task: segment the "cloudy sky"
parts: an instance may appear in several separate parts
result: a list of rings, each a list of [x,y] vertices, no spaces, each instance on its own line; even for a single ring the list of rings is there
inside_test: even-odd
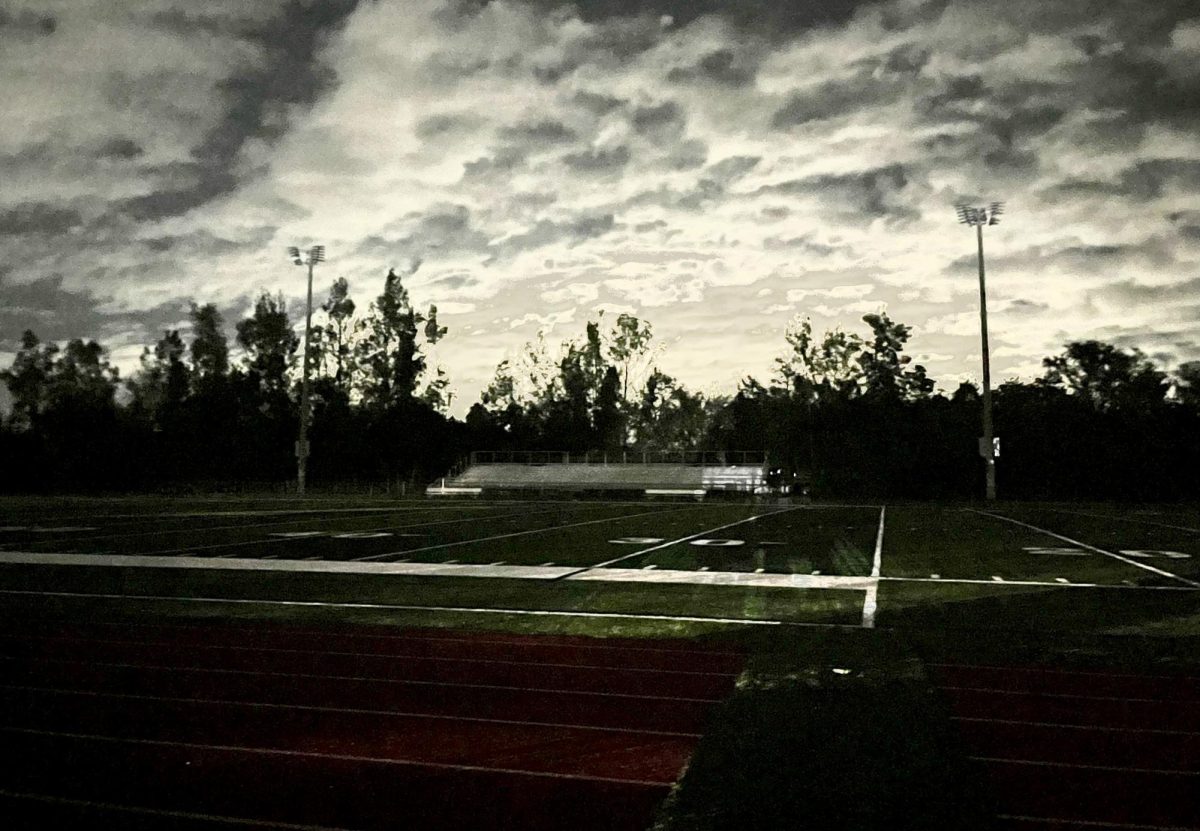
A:
[[[1200,10],[1192,0],[961,0],[574,0],[205,0],[0,0],[0,365],[7,366],[23,328],[49,339],[98,338],[126,370],[165,327],[185,327],[188,301],[217,302],[232,325],[259,290],[283,291],[301,310],[305,274],[284,257],[284,246],[325,243],[330,261],[318,269],[318,291],[345,275],[361,308],[379,291],[387,268],[422,263],[408,283],[418,303],[436,302],[450,331],[434,358],[450,372],[460,413],[475,400],[498,364],[544,328],[552,340],[578,335],[597,310],[632,312],[651,321],[665,347],[661,366],[697,390],[728,392],[743,375],[767,376],[793,315],[810,315],[815,329],[862,329],[861,315],[882,309],[915,328],[910,347],[945,389],[979,373],[978,315],[973,233],[954,221],[958,200],[1008,201],[1004,223],[986,231],[994,378],[1030,377],[1065,340],[1093,337],[1141,348],[1169,368],[1200,353]]]

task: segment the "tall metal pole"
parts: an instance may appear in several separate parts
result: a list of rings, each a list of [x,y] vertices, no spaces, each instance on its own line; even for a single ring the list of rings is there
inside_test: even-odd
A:
[[[983,377],[983,409],[982,418],[983,446],[981,450],[985,455],[986,466],[985,470],[986,480],[985,492],[986,500],[993,502],[996,498],[996,480],[995,457],[993,450],[992,398],[990,379],[990,365],[985,282],[985,273],[982,223],[976,225],[977,230],[979,279]]]
[[[308,276],[305,333],[303,359],[299,438],[297,450],[298,468],[297,478],[298,494],[304,496],[306,491],[306,473],[308,453],[308,432],[310,416],[310,367],[309,363],[311,331],[313,271],[316,259],[310,255],[308,263]]]

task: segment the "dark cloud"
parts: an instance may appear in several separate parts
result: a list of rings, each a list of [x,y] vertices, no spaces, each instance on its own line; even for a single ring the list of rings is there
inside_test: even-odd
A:
[[[464,163],[463,179],[485,179],[494,175],[504,175],[516,169],[524,164],[527,158],[523,150],[513,147],[504,147],[493,150],[493,155],[489,157],[483,157]]]
[[[82,218],[76,210],[39,202],[27,203],[0,212],[0,236],[14,236],[33,233],[54,234],[65,232],[82,224]]]
[[[573,140],[576,136],[575,132],[559,121],[547,119],[534,123],[520,124],[502,128],[500,132],[503,137],[511,141],[518,141],[538,145],[546,145],[565,142]]]
[[[1066,196],[1115,196],[1147,201],[1157,198],[1167,189],[1174,188],[1187,192],[1194,192],[1200,189],[1200,160],[1170,159],[1141,161],[1123,171],[1116,180],[1095,180],[1069,179],[1044,190],[1041,195],[1050,199]]]
[[[776,129],[785,129],[811,122],[844,116],[872,106],[886,104],[895,100],[901,89],[893,79],[873,77],[870,73],[861,72],[849,78],[823,82],[811,88],[794,91],[780,108],[776,110],[771,119],[771,125]]]
[[[643,106],[635,108],[631,116],[631,122],[634,128],[638,133],[665,140],[677,137],[681,134],[684,128],[684,114],[679,105],[673,101],[667,101],[660,104],[651,106]]]
[[[449,135],[469,131],[482,123],[482,119],[471,113],[448,113],[434,115],[420,121],[415,128],[415,135],[424,140],[435,140],[442,139]]]
[[[21,37],[46,37],[54,34],[58,27],[58,20],[52,13],[40,13],[27,9],[14,12],[0,8],[0,37],[11,34]]]
[[[442,289],[455,290],[476,285],[480,282],[478,278],[469,274],[463,273],[455,273],[436,278],[430,281],[430,285]]]
[[[731,87],[745,87],[753,84],[757,73],[757,67],[755,63],[744,59],[731,49],[723,48],[706,54],[694,65],[674,68],[667,73],[667,80],[674,82],[706,81]]]
[[[105,141],[96,149],[96,157],[104,159],[128,160],[138,158],[144,154],[144,148],[137,142],[129,138],[119,137]]]
[[[572,100],[580,106],[596,115],[603,115],[620,106],[624,103],[622,99],[585,90],[581,90],[575,93]]]
[[[895,220],[910,220],[919,218],[919,212],[905,203],[906,193],[911,185],[909,172],[904,165],[896,164],[880,168],[851,174],[826,174],[802,178],[759,188],[755,194],[816,195],[839,204],[847,211],[869,217],[885,217]]]
[[[497,254],[505,254],[531,250],[562,241],[572,246],[608,233],[617,227],[614,215],[610,213],[586,214],[567,221],[538,220],[534,227],[523,233],[515,235],[498,244]]]
[[[268,20],[242,20],[174,10],[154,16],[154,23],[165,29],[189,35],[201,32],[236,36],[257,46],[264,53],[260,68],[229,78],[217,86],[226,106],[220,123],[210,129],[191,150],[195,176],[193,183],[181,189],[167,183],[165,192],[124,201],[117,210],[136,219],[148,220],[180,215],[212,199],[232,191],[240,182],[230,172],[244,144],[253,137],[271,142],[281,136],[287,125],[278,115],[286,106],[311,104],[334,80],[331,70],[317,62],[316,55],[327,36],[341,26],[356,7],[358,0],[330,0],[320,3],[289,2]]]
[[[728,184],[739,179],[759,164],[762,158],[755,156],[732,156],[721,160],[710,166],[705,172],[707,176],[724,184]]]
[[[470,211],[465,205],[439,205],[427,213],[407,215],[394,225],[401,228],[402,232],[394,236],[371,235],[364,240],[355,253],[362,256],[378,258],[389,258],[402,254],[425,254],[431,250],[447,252],[483,252],[488,248],[489,235],[474,225]]]
[[[623,169],[629,162],[631,155],[628,147],[622,145],[612,149],[590,149],[582,152],[569,154],[563,157],[564,163],[573,170],[583,173],[611,173]]]

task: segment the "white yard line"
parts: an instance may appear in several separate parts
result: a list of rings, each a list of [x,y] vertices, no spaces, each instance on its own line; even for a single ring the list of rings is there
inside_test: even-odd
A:
[[[880,576],[885,523],[886,506],[881,506],[879,522],[875,545],[871,575],[872,580],[867,587],[865,593],[861,624],[863,628],[874,628],[878,604],[878,584]]]
[[[616,563],[637,557],[684,542],[699,538],[712,533],[762,518],[797,510],[804,506],[799,506],[791,508],[755,515],[747,518],[708,529],[683,537],[665,542],[616,558],[577,569],[574,573],[579,574],[595,569],[605,568]]]
[[[1130,517],[1109,516],[1102,514],[1054,508],[1045,508],[1058,514],[1059,513],[1124,522],[1148,525],[1169,529],[1186,531],[1200,534],[1200,528],[1172,524]]]
[[[399,767],[411,767],[444,770],[508,774],[562,780],[577,780],[668,788],[672,783],[646,780],[623,779],[582,774],[568,774],[553,772],[435,762],[418,760],[316,752],[278,748],[268,748],[152,739],[46,730],[0,725],[0,732],[16,734],[99,742],[157,747],[174,747],[196,750],[290,758],[327,759],[360,763],[371,763]]]
[[[4,589],[0,594],[18,596],[63,597],[69,598],[153,602],[174,602],[219,605],[252,605],[309,608],[331,608],[353,610],[373,610],[558,617],[594,619],[636,620],[759,626],[772,626],[814,628],[850,628],[844,624],[787,621],[772,619],[753,619],[657,614],[551,610],[536,610],[495,607],[458,607],[450,606],[284,600],[103,593],[21,590]]]
[[[1170,578],[1195,588],[1200,588],[1200,583],[1173,573],[1097,547],[1036,526],[995,513],[969,508],[971,512],[990,517],[1024,527],[1069,543],[1079,547],[1084,548],[1141,569]]]
[[[0,684],[0,690],[8,690],[70,696],[206,705],[235,708],[289,710],[325,713],[452,721],[616,733],[629,733],[681,738],[698,738],[703,734],[692,732],[668,731],[645,728],[492,718],[465,715],[365,708],[337,707],[291,703],[251,701],[228,699],[164,696],[37,686]]]
[[[695,510],[695,507],[683,508],[675,508],[654,510],[597,519],[568,524],[477,538],[376,555],[353,558],[358,561],[369,561],[402,555],[407,555],[485,542],[551,532],[607,522],[614,522],[637,517],[670,513],[686,510]]]
[[[942,584],[963,584],[986,585],[998,588],[1005,587],[1044,587],[1059,588],[1112,589],[1150,591],[1194,592],[1200,590],[1200,587],[1166,585],[1168,586],[1150,586],[1133,584],[1079,583],[1064,584],[1053,581],[1031,580],[1003,580],[968,578],[951,578],[939,577],[935,578],[883,576],[878,579],[883,581],[906,582],[926,582]]]

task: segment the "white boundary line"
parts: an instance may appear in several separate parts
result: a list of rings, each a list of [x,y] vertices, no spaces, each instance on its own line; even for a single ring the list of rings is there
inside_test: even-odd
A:
[[[578,780],[660,788],[669,788],[672,783],[648,780],[622,779],[582,774],[567,774],[550,771],[537,771],[402,759],[274,748],[253,747],[113,736],[107,735],[44,730],[0,725],[0,732],[88,741],[161,747],[176,747],[188,749],[294,758],[325,759],[396,766],[523,776],[564,780]]]
[[[1066,583],[1032,580],[1007,580],[997,581],[992,579],[970,578],[935,578],[884,576],[879,578],[882,581],[920,583],[988,585],[996,588],[1021,587],[1045,587],[1061,589],[1104,589],[1146,591],[1195,592],[1200,589],[1189,586],[1176,586],[1136,585],[1074,582]]]
[[[242,825],[257,828],[284,829],[288,831],[352,831],[340,826],[334,826],[299,824],[277,821],[201,813],[86,800],[43,794],[0,789],[0,798],[51,803],[97,810],[149,816],[219,823],[225,825]]]
[[[998,514],[968,507],[968,511],[1021,526],[1109,557],[1144,570],[1173,579],[1195,588],[1200,588],[1200,582],[1194,581],[1165,570],[1120,555],[1056,533],[1043,528]]]
[[[1171,776],[1177,776],[1200,777],[1200,770],[1165,769],[1101,765],[1071,762],[1023,759],[980,756],[967,756],[968,759],[987,763],[1074,769]]]
[[[37,663],[157,672],[256,676],[260,677],[302,679],[314,681],[331,681],[402,686],[427,686],[472,689],[513,691],[543,695],[612,698],[640,701],[679,702],[691,704],[711,704],[720,702],[724,697],[711,698],[602,691],[492,684],[369,676],[352,676],[195,666],[191,665],[168,665],[97,661],[74,658],[50,658],[38,656]],[[0,662],[18,662],[25,660],[15,656],[0,655]]]
[[[1151,824],[1131,823],[1063,818],[1040,817],[1023,815],[997,814],[996,819],[1045,824],[1056,826],[1065,825],[1076,826],[1084,828],[1099,828],[1111,831],[1197,831],[1196,826],[1167,826]]]
[[[646,516],[658,515],[696,509],[698,505],[682,508],[676,507],[621,515],[541,528],[446,543],[418,548],[361,557],[351,559],[358,562],[380,560],[385,558],[463,546],[477,543],[557,531],[565,529]]]
[[[195,597],[160,595],[133,595],[114,593],[16,590],[2,589],[0,595],[57,597],[187,603],[323,608],[509,615],[522,616],[574,617],[578,618],[726,624],[731,625],[769,626],[812,628],[860,628],[854,624],[785,621],[774,619],[752,619],[637,613],[629,613],[475,607],[429,606],[396,604],[230,598]]]
[[[1158,735],[1200,736],[1200,732],[1194,731],[1164,729],[1160,728],[1146,728],[1122,726],[1113,726],[1086,724],[1075,724],[1055,722],[1043,722],[1027,720],[982,717],[950,716],[950,721],[956,721],[974,723],[997,724],[1011,726],[1034,727],[1052,729],[1129,733],[1142,733]]]
[[[355,715],[362,715],[414,719],[456,721],[526,727],[617,733],[631,733],[676,738],[700,738],[702,734],[695,732],[668,731],[645,728],[563,723],[494,718],[440,713],[427,713],[379,709],[334,707],[293,703],[249,701],[228,699],[163,696],[39,686],[0,684],[0,690],[101,698],[112,698],[142,701],[208,705],[219,707],[237,707]]]
[[[0,640],[39,640],[141,647],[174,647],[185,646],[189,650],[211,650],[314,655],[363,658],[399,659],[417,661],[493,664],[512,666],[547,667],[562,669],[605,670],[615,673],[649,673],[700,676],[712,676],[732,679],[738,676],[740,672],[686,670],[650,667],[625,667],[545,661],[516,661],[512,660],[394,653],[357,652],[308,648],[302,649],[261,646],[244,646],[228,644],[179,644],[178,642],[50,635],[34,635],[23,633],[19,635],[0,635]]]
[[[673,540],[668,541],[619,557],[595,564],[579,568],[570,574],[558,579],[567,579],[576,575],[595,569],[604,568],[613,564],[637,557],[706,535],[721,530],[739,525],[762,518],[797,510],[802,506],[797,506],[792,508],[760,514],[705,530]]]
[[[1178,525],[1128,517],[1109,516],[1102,514],[1049,507],[1043,509],[1058,513],[1108,520],[1147,525],[1168,529],[1179,530],[1200,534],[1200,528]]]
[[[874,628],[878,602],[878,587],[881,569],[881,563],[885,524],[886,506],[881,506],[878,529],[875,544],[871,574],[872,582],[867,586],[864,599],[862,618],[862,628]]]

